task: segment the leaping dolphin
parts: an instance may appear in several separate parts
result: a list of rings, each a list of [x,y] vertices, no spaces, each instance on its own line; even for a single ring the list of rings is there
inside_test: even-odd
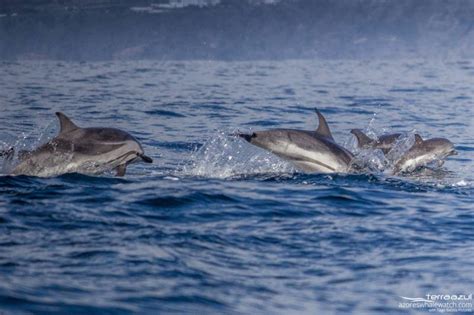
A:
[[[376,140],[369,137],[359,129],[352,129],[350,132],[355,136],[357,140],[357,144],[358,148],[366,148],[381,149],[385,155],[390,151],[395,144],[398,139],[402,134],[401,133],[387,134],[380,136]]]
[[[399,158],[395,163],[393,173],[395,174],[412,171],[421,166],[424,166],[434,161],[438,161],[438,165],[442,165],[444,162],[443,160],[449,156],[457,154],[452,143],[448,139],[442,138],[435,138],[424,140],[422,138],[419,134],[415,134],[415,142],[412,147]],[[398,133],[382,135],[375,140],[370,138],[359,129],[352,129],[351,132],[357,139],[359,149],[360,148],[366,148],[381,149],[385,155],[392,149],[398,139],[402,134]]]
[[[254,145],[269,151],[278,156],[290,162],[303,171],[312,172],[330,173],[339,172],[348,172],[353,156],[350,152],[335,142],[328,125],[323,115],[316,108],[315,110],[319,120],[319,124],[316,131],[311,131],[288,129],[274,129],[270,130],[253,132],[252,134],[239,134],[237,135]]]
[[[439,165],[442,165],[444,159],[451,155],[457,155],[457,153],[452,142],[444,138],[435,138],[423,140],[419,134],[415,134],[415,142],[411,148],[396,162],[393,173],[396,174],[406,172],[410,172],[421,166],[424,166],[434,161],[440,161]]]
[[[60,123],[60,130],[58,135],[48,142],[31,151],[19,151],[18,156],[20,163],[12,170],[12,175],[25,175],[45,177],[75,172],[89,174],[97,174],[109,170],[116,170],[116,176],[125,176],[127,165],[138,160],[148,163],[152,163],[152,159],[145,155],[141,144],[130,134],[119,129],[111,128],[80,128],[61,112],[56,113]]]

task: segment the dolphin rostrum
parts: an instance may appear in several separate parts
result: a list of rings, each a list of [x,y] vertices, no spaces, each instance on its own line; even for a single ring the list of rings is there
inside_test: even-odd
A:
[[[358,148],[366,148],[381,149],[385,155],[390,151],[395,144],[398,139],[402,134],[401,133],[387,134],[381,136],[376,140],[372,139],[369,137],[359,129],[352,129],[350,132],[355,136],[357,140],[357,144]]]
[[[423,140],[419,134],[415,134],[415,142],[411,148],[396,162],[393,173],[396,174],[406,172],[410,172],[421,166],[424,166],[434,161],[441,161],[440,165],[442,165],[442,160],[451,155],[457,155],[457,153],[452,142],[444,138],[435,138]]]
[[[117,176],[124,176],[128,164],[140,160],[152,164],[152,159],[144,154],[142,146],[133,136],[126,132],[115,128],[82,128],[77,126],[64,113],[56,112],[60,125],[60,130],[58,135],[48,142],[31,151],[19,151],[18,156],[20,162],[12,171],[12,175],[51,176],[75,172],[89,174],[97,174],[109,170],[115,170]]]
[[[237,135],[254,145],[269,151],[278,156],[292,163],[298,168],[304,171],[311,172],[331,173],[338,172],[348,172],[353,156],[350,152],[335,142],[328,125],[323,115],[316,108],[315,110],[319,120],[319,124],[316,131],[311,131],[288,129],[275,129],[263,131],[257,131],[250,134],[239,134]]]

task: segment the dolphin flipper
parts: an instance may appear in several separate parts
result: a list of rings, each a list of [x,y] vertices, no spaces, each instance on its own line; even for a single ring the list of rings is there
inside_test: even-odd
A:
[[[116,176],[121,177],[122,177],[126,174],[126,170],[127,164],[122,164],[118,166],[117,166],[115,170],[116,170]],[[143,154],[137,154],[144,162],[149,163],[153,163],[153,159]]]
[[[317,130],[316,128],[316,133],[333,141],[334,141],[334,139],[332,135],[328,125],[324,117],[316,107],[315,110],[315,111],[318,116],[319,122]]]
[[[125,175],[126,171],[126,164],[123,164],[119,165],[116,169],[116,176],[121,177],[123,177]]]
[[[375,141],[370,138],[359,129],[353,129],[350,131],[356,138],[358,143],[358,147],[360,148],[370,144],[374,142]]]

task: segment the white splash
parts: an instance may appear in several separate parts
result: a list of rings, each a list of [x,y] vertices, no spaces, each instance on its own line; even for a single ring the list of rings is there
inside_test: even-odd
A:
[[[289,163],[280,159],[272,154],[249,144],[242,139],[233,135],[236,132],[226,132],[220,131],[206,141],[201,148],[191,154],[190,162],[185,165],[180,173],[182,175],[201,176],[215,178],[225,178],[241,175],[269,173],[287,173],[295,171],[294,167]]]
[[[400,134],[401,135],[394,144],[391,150],[385,155],[382,150],[373,148],[357,148],[357,142],[354,136],[350,135],[345,141],[343,145],[345,147],[353,153],[355,157],[352,163],[353,169],[360,172],[383,173],[392,173],[393,168],[397,161],[411,148],[414,143],[414,138],[415,130],[414,130]],[[386,130],[378,130],[372,127],[375,118],[375,114],[368,126],[363,132],[372,139],[377,139],[382,135],[391,132]]]

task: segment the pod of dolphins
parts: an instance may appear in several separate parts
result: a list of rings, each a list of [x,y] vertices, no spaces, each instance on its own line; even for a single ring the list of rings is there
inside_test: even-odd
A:
[[[78,126],[62,113],[56,112],[61,127],[58,135],[46,143],[31,151],[19,151],[17,155],[19,162],[11,171],[11,175],[46,176],[55,176],[67,173],[99,174],[113,169],[117,176],[125,176],[126,168],[129,164],[140,161],[147,163],[153,163],[152,159],[146,156],[142,147],[138,140],[128,133],[120,129],[99,127],[87,128],[82,128]],[[326,120],[319,110],[315,108],[319,121],[318,128],[314,131],[290,129],[273,129],[254,132],[250,134],[239,133],[235,134],[251,144],[266,150],[291,163],[297,168],[305,172],[324,173],[351,173],[355,157],[353,153],[336,143],[332,135]],[[448,139],[440,138],[435,138],[423,140],[419,134],[415,134],[415,142],[412,147],[401,156],[395,163],[393,173],[398,174],[411,171],[436,161],[440,166],[448,156],[457,154],[452,143]],[[359,148],[374,149],[380,149],[385,154],[389,153],[403,134],[398,133],[383,135],[376,139],[371,139],[359,129],[352,129],[351,133],[356,137]],[[12,160],[15,154],[15,147],[1,152],[0,156],[8,160]]]
[[[351,171],[356,157],[345,148],[335,142],[325,118],[316,108],[319,121],[318,128],[314,131],[308,131],[289,129],[276,129],[254,132],[250,134],[237,134],[242,138],[254,145],[269,151],[282,158],[292,163],[298,168],[307,172],[330,173],[346,173]],[[415,143],[405,154],[395,162],[393,173],[398,174],[412,171],[420,167],[436,161],[440,165],[448,156],[457,154],[452,143],[448,139],[438,138],[423,140],[419,134],[415,134]],[[356,136],[359,148],[381,149],[384,154],[388,154],[402,135],[400,133],[384,135],[375,140],[368,137],[359,129],[352,129],[351,133]]]

